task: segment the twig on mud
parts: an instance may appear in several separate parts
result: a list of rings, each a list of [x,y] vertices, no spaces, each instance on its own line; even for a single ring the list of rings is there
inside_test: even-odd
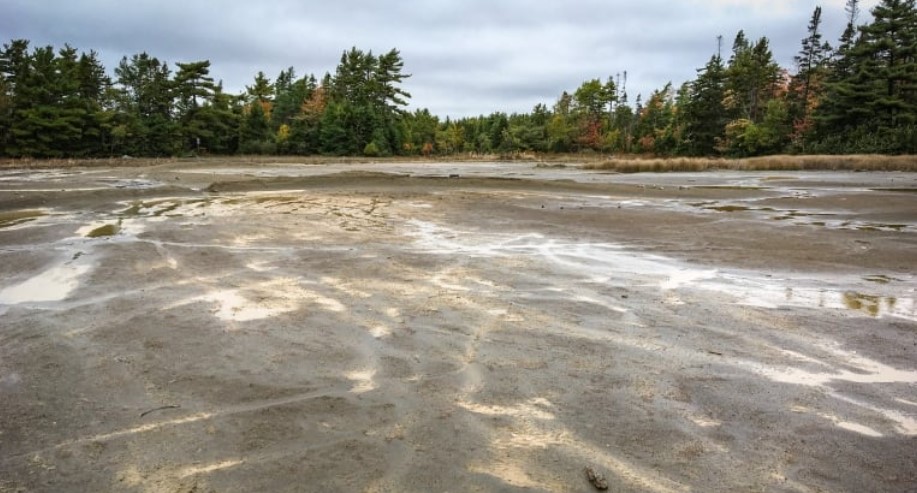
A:
[[[716,351],[711,350],[707,350],[707,353],[718,356],[723,356],[723,353]]]
[[[151,413],[162,410],[171,409],[176,409],[180,408],[180,405],[164,405],[166,406],[161,406],[156,408],[150,409],[141,413],[140,416],[141,418]]]

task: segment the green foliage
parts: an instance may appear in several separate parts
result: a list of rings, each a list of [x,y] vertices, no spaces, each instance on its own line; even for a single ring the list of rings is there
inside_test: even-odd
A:
[[[109,79],[95,52],[81,53],[70,46],[30,48],[27,40],[14,40],[0,49],[0,156],[71,157],[108,155],[163,156],[206,153],[309,154],[386,156],[467,153],[591,152],[707,156],[755,156],[786,152],[912,153],[917,151],[917,0],[879,0],[868,23],[858,26],[859,0],[847,0],[847,25],[834,51],[823,39],[820,6],[813,11],[791,74],[776,64],[767,37],[751,40],[740,30],[727,62],[718,54],[677,90],[671,83],[630,105],[626,89],[627,76],[587,79],[571,92],[563,91],[551,107],[539,103],[528,113],[495,112],[474,117],[441,120],[426,109],[404,110],[410,96],[401,86],[407,77],[400,53],[394,49],[378,55],[355,48],[344,51],[333,74],[297,76],[293,67],[281,71],[273,82],[261,71],[241,95],[226,94],[210,74],[209,60],[170,64],[146,53],[122,58]]]
[[[381,152],[375,141],[371,141],[364,147],[363,152],[363,156],[373,157],[377,157],[381,155]]]
[[[726,95],[726,71],[721,58],[716,54],[710,60],[694,82],[689,86],[684,104],[682,108],[684,129],[683,138],[680,145],[680,153],[696,156],[711,155],[715,154],[718,141],[721,137],[729,117],[723,102]]]
[[[825,100],[816,113],[816,135],[819,142],[816,148],[823,149],[835,144],[835,152],[844,152],[850,149],[870,149],[874,152],[912,152],[911,128],[917,123],[917,11],[914,0],[882,0],[872,11],[873,21],[858,28],[859,36],[854,36],[853,24],[855,20],[856,2],[853,5],[850,24],[841,41],[832,72],[828,80]]]

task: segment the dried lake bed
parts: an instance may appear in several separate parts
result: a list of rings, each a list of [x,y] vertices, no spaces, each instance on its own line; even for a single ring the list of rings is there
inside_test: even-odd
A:
[[[617,492],[759,491],[915,491],[917,472],[917,174],[890,172],[718,172],[621,175],[529,163],[223,164],[211,160],[119,168],[0,169],[0,491],[589,491],[584,468],[600,471]]]

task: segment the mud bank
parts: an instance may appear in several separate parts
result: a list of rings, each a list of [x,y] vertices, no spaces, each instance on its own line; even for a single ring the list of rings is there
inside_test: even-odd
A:
[[[917,483],[917,199],[917,176],[900,173],[733,173],[616,175],[523,163],[207,166],[174,163],[152,167],[0,171],[0,473],[0,491],[590,491],[584,468],[600,472],[617,492],[760,491],[912,491]]]

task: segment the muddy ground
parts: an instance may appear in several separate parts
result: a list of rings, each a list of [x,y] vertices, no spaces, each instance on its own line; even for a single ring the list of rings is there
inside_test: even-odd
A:
[[[617,175],[524,163],[299,165],[288,163],[236,166],[207,162],[142,167],[0,170],[0,491],[240,492],[245,491],[591,491],[584,468],[604,474],[614,492],[900,492],[917,490],[917,175],[901,173],[706,173]]]

